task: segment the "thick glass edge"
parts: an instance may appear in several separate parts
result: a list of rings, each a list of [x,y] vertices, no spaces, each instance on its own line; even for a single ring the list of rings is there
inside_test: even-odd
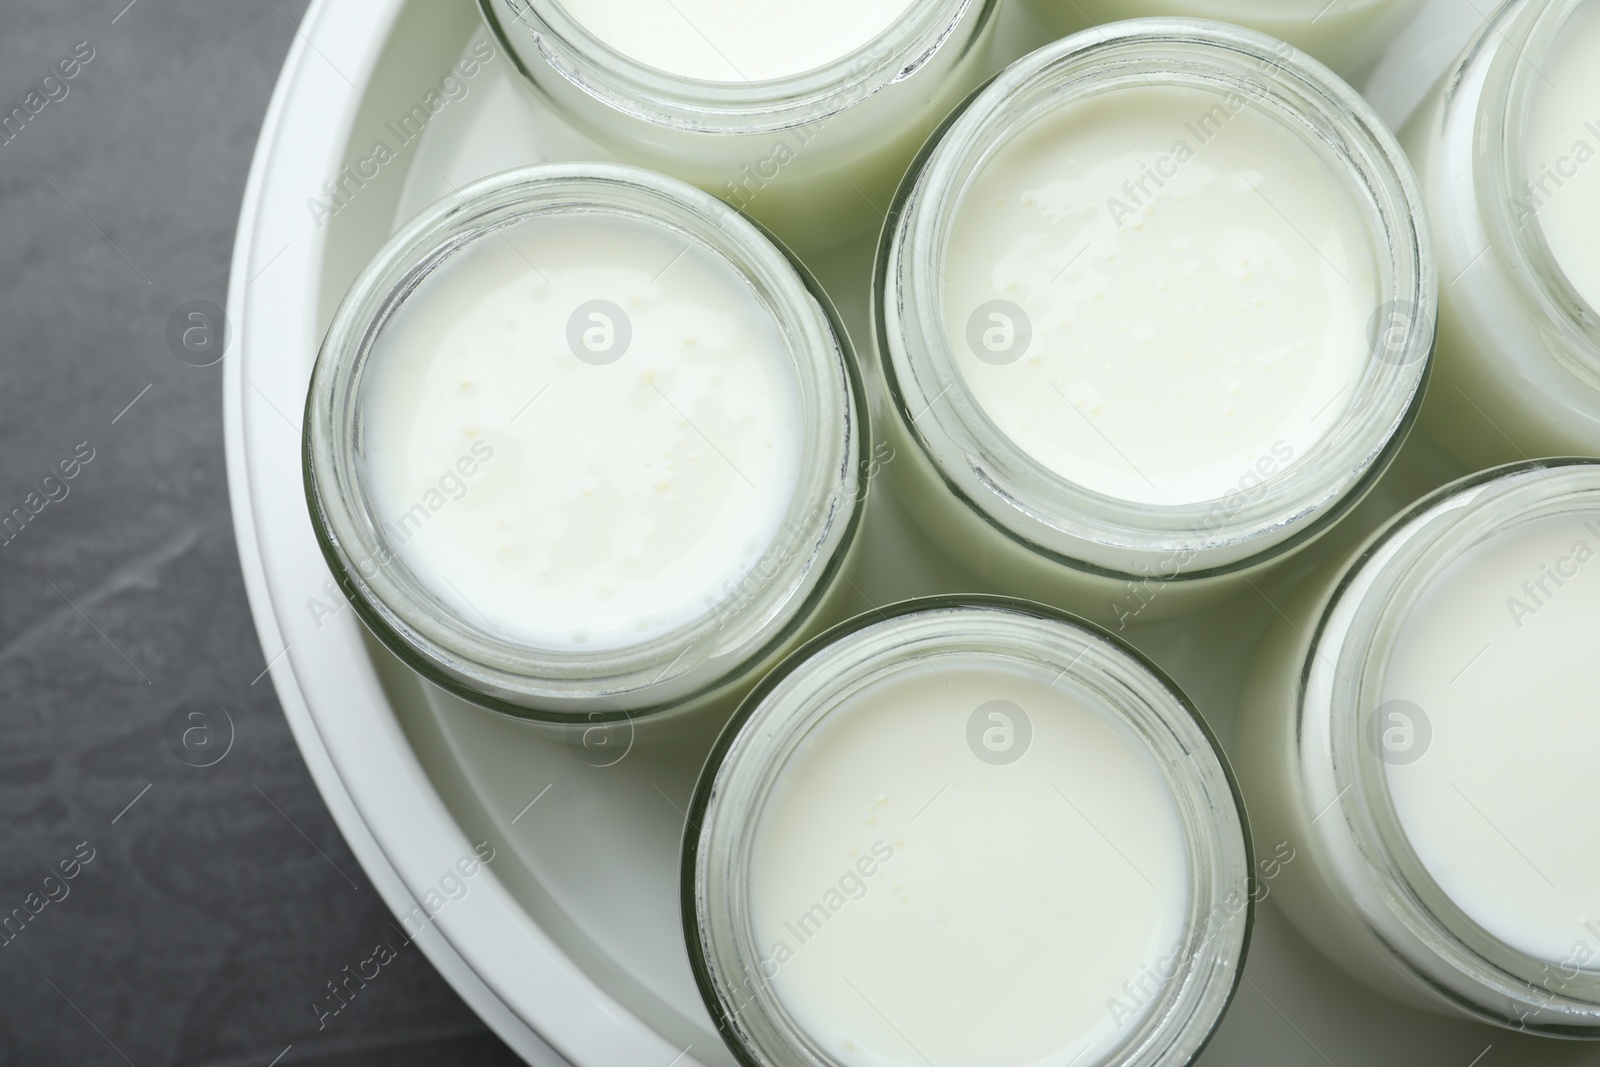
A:
[[[1171,1067],[1188,1067],[1198,1060],[1214,1038],[1242,982],[1256,920],[1257,878],[1254,840],[1244,797],[1231,763],[1210,726],[1186,692],[1161,667],[1126,640],[1102,626],[1067,611],[1019,598],[987,594],[944,594],[910,599],[865,612],[834,626],[793,651],[748,694],[718,736],[701,769],[686,814],[685,829],[680,854],[680,913],[691,970],[698,991],[725,1045],[743,1067],[767,1067],[736,1036],[706,956],[698,906],[698,870],[705,817],[714,797],[718,774],[741,731],[768,696],[815,653],[872,626],[916,613],[953,609],[989,609],[1077,627],[1126,656],[1171,695],[1208,744],[1219,765],[1239,820],[1247,889],[1237,967],[1213,1019],[1188,1060]]]
[[[357,567],[351,567],[334,526],[316,468],[320,459],[316,444],[323,437],[318,417],[319,381],[326,372],[320,348],[308,385],[302,424],[302,485],[315,538],[334,579],[364,625],[389,650],[430,683],[474,705],[519,719],[557,725],[584,726],[659,717],[736,687],[810,623],[844,566],[861,527],[866,496],[858,483],[865,457],[871,455],[871,431],[867,395],[854,345],[830,297],[806,265],[763,225],[741,214],[737,218],[770,243],[820,310],[837,346],[848,392],[842,417],[850,445],[845,451],[849,508],[844,527],[805,598],[792,606],[786,623],[743,657],[737,667],[693,690],[665,701],[631,709],[617,708],[603,698],[564,710],[520,702],[489,692],[414,645],[403,633],[404,621],[370,592]],[[710,201],[715,198],[676,180],[619,164],[549,164],[515,169],[474,182],[432,204],[391,237],[351,284],[328,328],[330,337],[343,316],[355,312],[362,296],[372,296],[394,259],[407,250],[405,237],[443,228],[478,195],[546,176],[624,178],[636,174],[678,186]]]
[[[1182,571],[1172,575],[1117,570],[1083,560],[1036,542],[999,519],[975,500],[944,468],[914,420],[890,352],[888,298],[900,290],[889,286],[889,271],[897,240],[902,239],[901,225],[924,178],[928,163],[948,132],[1006,71],[1002,71],[980,84],[942,120],[913,159],[886,212],[874,256],[870,301],[876,360],[893,413],[947,491],[986,526],[1017,545],[1069,570],[1119,581],[1138,580],[1176,586],[1247,572],[1273,559],[1284,557],[1322,536],[1358,505],[1392,463],[1417,421],[1435,368],[1433,353],[1437,332],[1437,314],[1428,314],[1421,374],[1388,440],[1356,482],[1296,532],[1234,562]],[[1420,194],[1405,166],[1396,169],[1419,231],[1419,257],[1425,262],[1418,286],[1428,290],[1434,277],[1427,253],[1430,246]],[[1146,19],[1140,23],[1195,24],[1198,20]],[[1228,29],[1271,42],[1270,38],[1232,26]],[[1395,158],[1405,159],[1396,142],[1389,145]],[[1100,31],[1092,29],[1074,36],[1094,35]],[[1049,47],[1060,48],[1070,37]]]
[[[1319,661],[1337,662],[1335,643],[1342,647],[1344,634],[1335,642],[1328,632],[1339,608],[1368,565],[1402,532],[1450,499],[1496,481],[1538,471],[1582,466],[1600,469],[1600,457],[1554,457],[1513,462],[1469,474],[1429,492],[1392,517],[1344,563],[1337,579],[1321,602],[1294,685],[1292,714],[1291,751],[1300,763],[1305,750],[1306,705],[1312,672]],[[1530,1024],[1527,1020],[1511,1021],[1430,976],[1372,922],[1361,916],[1358,920],[1391,962],[1437,995],[1469,1015],[1495,1025],[1546,1036],[1572,1038],[1600,1038],[1600,1025]],[[1356,836],[1357,847],[1365,854],[1377,853],[1386,865],[1375,869],[1385,876],[1395,867],[1387,843],[1374,836]],[[1418,915],[1431,921],[1476,960],[1480,958],[1422,902],[1409,891],[1399,897],[1416,907]],[[1336,768],[1336,776],[1347,777]],[[1434,885],[1439,896],[1446,895]]]

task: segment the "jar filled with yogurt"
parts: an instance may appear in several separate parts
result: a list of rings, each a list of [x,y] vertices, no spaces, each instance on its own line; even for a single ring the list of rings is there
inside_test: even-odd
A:
[[[689,180],[756,218],[794,248],[819,250],[878,227],[904,169],[933,127],[983,78],[998,0],[814,0],[805,4],[714,0],[479,0],[483,17],[535,92],[594,140],[621,158]]]
[[[1217,22],[1132,20],[1059,42],[1017,61],[971,101],[907,179],[880,247],[873,305],[878,359],[887,388],[883,419],[909,505],[936,540],[1000,591],[1048,600],[1120,628],[1133,618],[1170,615],[1232,590],[1317,537],[1360,499],[1397,450],[1419,405],[1432,345],[1435,286],[1427,232],[1412,175],[1395,141],[1354,91],[1280,42]]]
[[[1402,140],[1415,163],[1436,240],[1440,284],[1438,364],[1424,410],[1423,430],[1465,465],[1476,467],[1552,455],[1600,455],[1600,161],[1600,4],[1591,0],[1517,0],[1498,9],[1402,131]]]
[[[315,531],[335,577],[373,634],[430,681],[469,700],[536,721],[582,725],[680,712],[737,694],[829,616],[860,519],[867,440],[861,384],[832,307],[807,275],[732,208],[683,182],[616,164],[573,164],[529,168],[486,179],[433,206],[394,237],[357,280],[332,322],[313,374],[305,415],[305,478]]]
[[[710,1012],[739,1062],[757,1067],[891,1067],[924,1061],[1027,1067],[1044,1063],[1096,1067],[1190,1063],[1212,1034],[1239,981],[1256,895],[1244,816],[1224,761],[1191,704],[1156,668],[1105,632],[1033,604],[965,596],[908,602],[845,624],[785,663],[751,695],[712,751],[689,814],[683,873],[685,924],[692,966]]]
[[[1600,858],[1584,834],[1599,816],[1593,761],[1600,748],[1600,664],[1591,650],[1600,609],[1600,460],[1562,459],[1517,464],[1470,476],[1421,500],[1348,556],[1330,564],[1286,603],[1259,648],[1242,698],[1236,754],[1258,841],[1290,840],[1302,856],[1277,882],[1274,897],[1301,932],[1349,973],[1407,1004],[1527,1032],[1566,1037],[1600,1038]]]

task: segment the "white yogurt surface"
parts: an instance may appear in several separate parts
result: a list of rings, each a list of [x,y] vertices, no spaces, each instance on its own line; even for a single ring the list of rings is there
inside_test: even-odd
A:
[[[1372,351],[1369,332],[1377,304],[1377,264],[1364,214],[1336,166],[1276,120],[1240,99],[1188,87],[1154,85],[1122,89],[1054,111],[1003,146],[979,173],[957,213],[944,263],[946,328],[961,372],[995,426],[1048,469],[1087,489],[1129,501],[1173,505],[1216,500],[1305,456],[1341,414]],[[1008,301],[1032,331],[1026,349],[1007,350],[1021,331],[1016,314],[989,302]]]
[[[1600,656],[1595,655],[1596,619],[1600,619],[1600,512],[1533,521],[1479,545],[1454,562],[1437,578],[1410,613],[1388,666],[1384,697],[1415,706],[1384,704],[1382,722],[1389,731],[1387,779],[1402,826],[1430,875],[1467,915],[1501,940],[1540,959],[1594,968],[1600,959],[1600,856],[1589,830],[1600,822],[1595,771],[1600,758]]]
[[[913,0],[808,0],[804,3],[747,0],[559,0],[563,8],[597,38],[636,61],[679,76],[713,82],[758,82],[791,76],[819,68],[858,50],[885,31],[912,6]]]
[[[973,655],[908,666],[854,695],[806,739],[784,767],[760,817],[750,873],[751,916],[773,989],[797,1021],[839,1062],[855,1067],[919,1064],[1094,1066],[1144,1019],[1174,967],[1189,908],[1188,854],[1175,799],[1153,755],[1115,714],[1030,667]],[[968,745],[974,711],[995,700],[1010,701],[1031,725],[1031,740],[1014,710],[982,718],[984,751],[1022,756],[1009,764],[985,762]]]
[[[1519,218],[1533,213],[1559,265],[1581,297],[1593,308],[1600,308],[1600,60],[1600,2],[1591,1],[1581,6],[1562,29],[1554,47],[1538,68],[1543,76],[1535,90],[1524,145],[1528,184],[1522,191],[1526,200],[1515,210]]]
[[[688,624],[712,610],[773,542],[796,487],[801,432],[798,379],[777,326],[746,280],[718,255],[661,225],[597,213],[530,219],[477,241],[427,278],[393,316],[376,342],[362,381],[364,433],[363,487],[403,561],[424,584],[475,626],[536,647],[577,650],[627,647]],[[578,342],[585,359],[568,343],[576,312]],[[631,331],[625,350],[608,363],[609,353]],[[589,306],[607,300],[624,315]]]

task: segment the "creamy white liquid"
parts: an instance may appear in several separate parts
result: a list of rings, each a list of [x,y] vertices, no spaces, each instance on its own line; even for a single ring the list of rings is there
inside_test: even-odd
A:
[[[1334,164],[1273,119],[1240,100],[1182,86],[1143,86],[1118,90],[1054,112],[1001,148],[974,181],[955,219],[945,260],[945,326],[959,366],[978,401],[1000,430],[1047,468],[1082,487],[1124,500],[1176,505],[1218,499],[1238,490],[1243,480],[1276,473],[1310,450],[1342,412],[1369,357],[1377,288],[1372,240],[1357,203]],[[1028,346],[1015,362],[1000,362],[1008,344],[1007,322],[979,312],[991,333],[969,342],[975,309],[997,299],[1016,305],[1032,328]]]
[[[1600,850],[1592,846],[1600,812],[1596,772],[1600,764],[1600,659],[1594,648],[1600,614],[1600,512],[1533,521],[1477,546],[1440,574],[1408,616],[1386,672],[1385,699],[1410,701],[1422,714],[1404,705],[1384,705],[1405,716],[1383,713],[1389,737],[1388,784],[1403,828],[1430,875],[1466,914],[1502,941],[1556,965],[1587,949],[1577,963],[1593,968],[1600,957]]]
[[[1152,754],[1120,719],[1082,694],[1027,667],[976,655],[908,666],[854,695],[808,737],[784,766],[760,817],[750,873],[751,916],[773,989],[800,1025],[843,1065],[870,1067],[930,1062],[952,1067],[1093,1066],[1143,1019],[1159,993],[1158,971],[1172,972],[1189,910],[1187,847],[1172,792]],[[968,745],[973,711],[995,699],[1009,701],[1028,718],[1031,741],[1012,713],[984,721],[986,751],[1023,756],[1007,765],[985,762]]]
[[[406,567],[468,622],[509,639],[555,649],[625,648],[690,623],[714,608],[773,541],[796,486],[801,434],[797,376],[777,327],[746,281],[721,257],[660,225],[596,214],[531,219],[476,242],[426,279],[385,326],[363,374],[363,487]],[[580,315],[582,360],[568,341],[575,311],[599,299],[623,308],[626,323]],[[614,362],[599,361],[630,325],[631,341]]]
[[[1533,210],[1555,259],[1581,297],[1593,308],[1600,308],[1600,2],[1589,1],[1563,26],[1556,44],[1538,68],[1543,76],[1536,89],[1527,127],[1525,146],[1528,185],[1524,190],[1528,210]]]
[[[559,0],[569,14],[602,41],[636,61],[682,77],[715,82],[761,82],[814,70],[852,53],[880,35],[910,7],[914,0],[808,0],[804,3],[753,0]]]

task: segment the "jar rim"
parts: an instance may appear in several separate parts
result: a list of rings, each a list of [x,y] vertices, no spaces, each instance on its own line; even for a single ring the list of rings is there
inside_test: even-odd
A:
[[[1092,28],[1025,56],[973,95],[928,143],[902,184],[882,233],[875,272],[874,326],[889,397],[914,442],[927,455],[947,488],[988,524],[1033,551],[1075,569],[1114,577],[1157,576],[1164,581],[1200,580],[1244,570],[1318,536],[1360,500],[1389,463],[1417,416],[1431,361],[1438,298],[1429,236],[1418,186],[1398,144],[1367,104],[1327,69],[1281,41],[1241,27],[1187,18],[1148,18]],[[1373,261],[1382,268],[1371,358],[1342,415],[1313,448],[1251,491],[1185,505],[1136,503],[1089,490],[1050,470],[999,429],[973,396],[952,354],[935,270],[920,266],[911,247],[937,258],[968,187],[1002,145],[1048,112],[1104,91],[1113,77],[1140,84],[1153,73],[1185,85],[1198,76],[1252,93],[1251,99],[1300,119],[1305,142],[1345,161],[1352,196],[1372,237]]]
[[[1503,465],[1456,480],[1423,497],[1377,532],[1340,576],[1313,627],[1295,689],[1295,757],[1333,797],[1344,818],[1329,820],[1322,832],[1348,841],[1365,861],[1361,874],[1336,869],[1352,891],[1376,902],[1384,917],[1361,920],[1403,970],[1464,1010],[1488,1021],[1557,1036],[1600,1036],[1600,969],[1561,976],[1561,992],[1540,983],[1552,975],[1553,964],[1506,944],[1465,913],[1439,885],[1412,846],[1390,795],[1384,761],[1369,738],[1370,719],[1382,705],[1383,686],[1398,630],[1418,598],[1445,567],[1478,544],[1541,519],[1600,508],[1600,458],[1558,457]],[[1498,997],[1501,1008],[1482,1001]]]
[[[938,651],[940,627],[955,623],[956,633],[943,638],[951,654],[1022,660],[1058,671],[1094,696],[1133,729],[1156,759],[1183,821],[1190,871],[1189,915],[1184,924],[1184,963],[1163,988],[1155,1010],[1118,1050],[1117,1067],[1193,1062],[1208,1043],[1240,984],[1259,897],[1247,813],[1229,762],[1203,716],[1171,678],[1133,646],[1099,626],[1053,607],[1001,596],[958,593],[913,599],[860,615],[809,641],[764,678],[723,729],[706,761],[688,809],[681,865],[681,905],[691,970],[725,1044],[746,1067],[774,1067],[788,1053],[813,1063],[831,1062],[779,1004],[768,982],[751,1002],[735,1010],[729,1004],[742,967],[755,959],[745,899],[737,892],[739,861],[751,845],[777,771],[816,725],[829,718],[853,691]]]
[[[1600,388],[1600,313],[1577,291],[1549,245],[1535,205],[1519,219],[1513,205],[1525,203],[1523,192],[1528,182],[1527,134],[1531,112],[1543,81],[1542,62],[1560,43],[1562,32],[1588,0],[1512,0],[1495,13],[1468,49],[1454,76],[1459,80],[1482,57],[1488,58],[1483,93],[1474,122],[1475,143],[1500,146],[1500,150],[1477,152],[1474,168],[1479,177],[1477,205],[1523,301],[1548,325],[1547,337],[1556,344],[1546,346],[1564,366],[1593,388]]]
[[[864,419],[865,395],[848,338],[829,299],[809,272],[764,230],[709,194],[664,175],[620,164],[582,163],[532,166],[477,181],[434,203],[390,238],[356,279],[335,314],[314,366],[306,402],[302,457],[307,500],[319,548],[358,615],[387,647],[430,681],[471,702],[528,719],[578,725],[614,722],[667,712],[723,689],[795,638],[831,587],[859,528],[870,430]],[[727,264],[776,325],[794,370],[801,420],[800,469],[781,524],[755,568],[764,573],[748,590],[743,582],[713,609],[643,643],[588,652],[542,648],[490,632],[443,600],[404,565],[363,489],[358,460],[361,449],[361,386],[369,355],[390,318],[434,269],[510,224],[578,212],[633,218],[670,232]]]
[[[963,52],[984,38],[981,30],[994,18],[1001,0],[913,0],[910,8],[871,40],[821,66],[778,78],[743,82],[702,80],[674,74],[638,61],[599,38],[563,8],[560,0],[477,0],[484,21],[527,79],[534,80],[522,53],[531,46],[542,60],[573,86],[616,111],[661,126],[711,134],[767,134],[824,121],[895,83],[909,78],[955,40]],[[970,10],[977,12],[971,29],[956,37]]]

